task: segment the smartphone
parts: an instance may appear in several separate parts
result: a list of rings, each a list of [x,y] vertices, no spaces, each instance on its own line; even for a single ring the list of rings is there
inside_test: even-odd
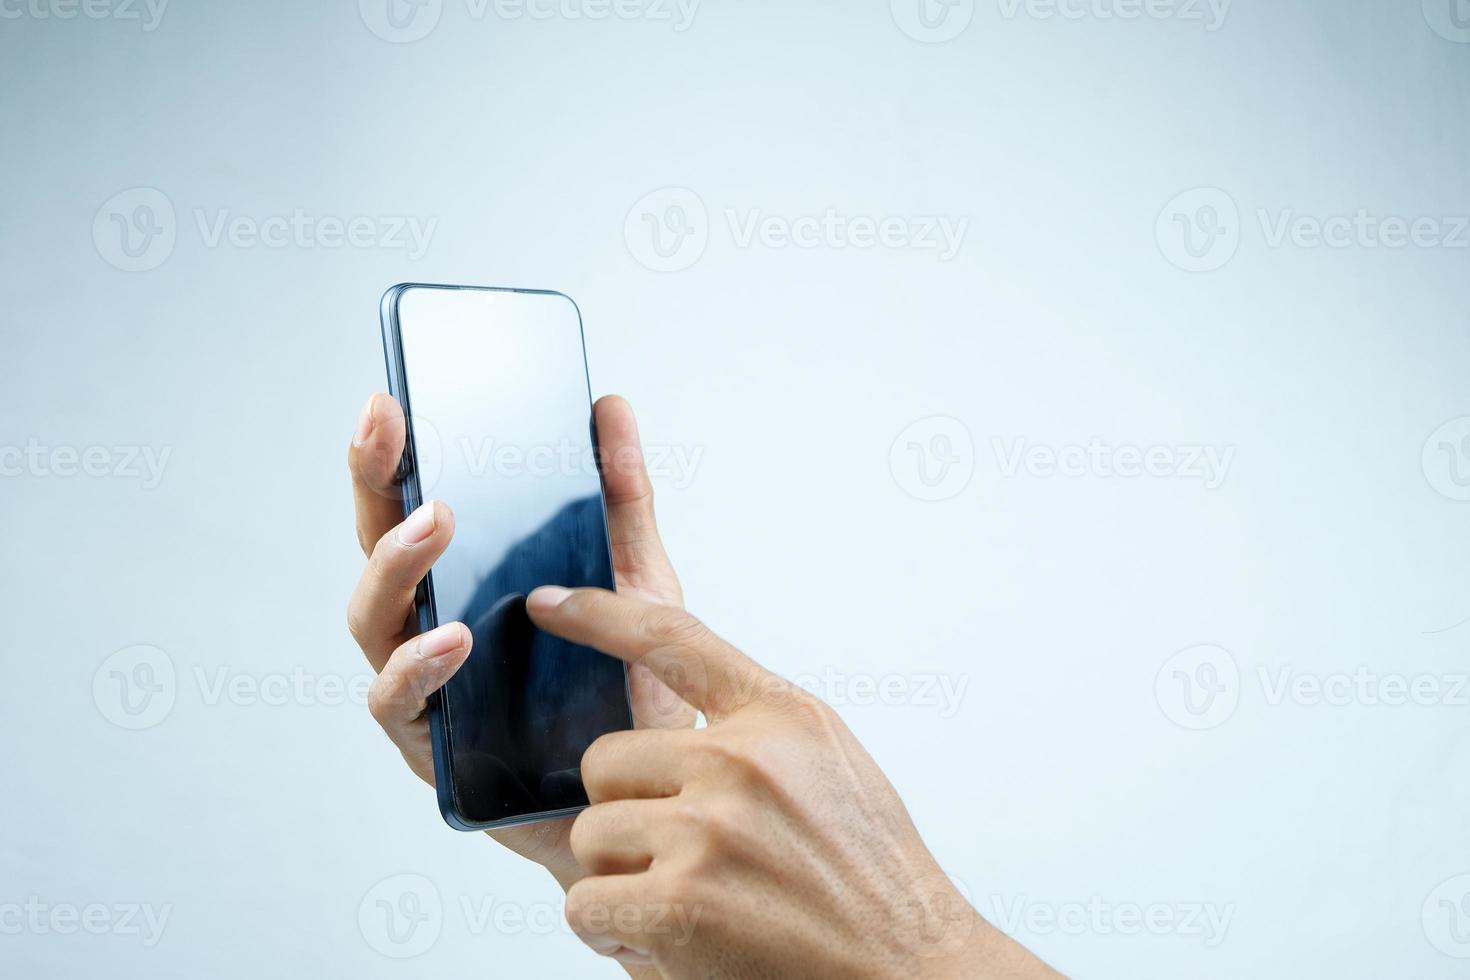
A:
[[[542,290],[410,284],[389,288],[381,300],[381,323],[390,390],[404,409],[408,429],[399,473],[405,516],[427,499],[443,500],[456,515],[453,540],[416,592],[416,615],[420,632],[458,619],[471,629],[474,644],[465,665],[427,702],[440,813],[450,826],[467,832],[571,815],[588,804],[579,771],[581,756],[596,737],[633,726],[624,663],[536,629],[525,612],[525,596],[540,585],[615,588],[580,312],[569,296]]]

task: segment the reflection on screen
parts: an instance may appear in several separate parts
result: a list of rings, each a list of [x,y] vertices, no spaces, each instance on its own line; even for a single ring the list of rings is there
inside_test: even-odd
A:
[[[458,809],[469,822],[489,822],[586,804],[578,769],[582,753],[600,734],[630,726],[623,667],[617,660],[535,630],[524,611],[525,595],[541,584],[612,587],[603,503],[592,447],[589,400],[578,314],[563,296],[492,291],[413,288],[403,294],[398,308],[422,499],[443,499],[455,512],[456,536],[431,573],[438,623],[461,619],[475,635],[471,657],[443,691]]]

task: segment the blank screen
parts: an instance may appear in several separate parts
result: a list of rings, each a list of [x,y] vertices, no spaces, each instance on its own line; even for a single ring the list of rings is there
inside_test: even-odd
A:
[[[578,769],[583,752],[600,734],[630,727],[624,668],[616,659],[545,634],[532,626],[524,612],[524,597],[540,584],[613,588],[601,485],[594,453],[591,410],[579,314],[571,301],[559,294],[411,286],[400,297],[397,312],[421,499],[440,499],[454,510],[456,527],[452,542],[430,575],[436,623],[463,621],[475,636],[471,655],[442,693],[457,810],[473,823],[508,820],[587,804]]]

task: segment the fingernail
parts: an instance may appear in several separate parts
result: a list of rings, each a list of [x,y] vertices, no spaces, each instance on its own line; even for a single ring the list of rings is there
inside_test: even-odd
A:
[[[354,446],[359,447],[363,445],[371,435],[374,425],[374,420],[372,410],[375,397],[364,406],[359,419],[353,441]]]
[[[572,590],[559,586],[541,586],[528,595],[527,602],[528,606],[543,609],[551,609],[563,604],[572,594]]]
[[[409,515],[397,530],[397,538],[402,546],[411,547],[420,543],[432,535],[436,527],[436,520],[433,500],[423,504]]]
[[[421,636],[419,640],[418,651],[421,657],[426,658],[440,657],[460,647],[463,636],[459,623],[452,623],[437,628]]]

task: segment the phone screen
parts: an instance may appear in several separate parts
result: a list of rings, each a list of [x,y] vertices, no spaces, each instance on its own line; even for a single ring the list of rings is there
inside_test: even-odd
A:
[[[474,823],[510,820],[586,805],[579,769],[583,752],[601,734],[631,727],[624,667],[617,659],[546,634],[532,626],[524,610],[525,595],[542,584],[613,588],[604,505],[594,446],[590,398],[579,311],[561,294],[445,287],[407,287],[398,297],[397,320],[419,498],[445,501],[456,515],[454,539],[432,570],[427,588],[437,624],[462,620],[474,634],[470,658],[443,689],[440,711],[452,772],[455,808],[462,819]]]

